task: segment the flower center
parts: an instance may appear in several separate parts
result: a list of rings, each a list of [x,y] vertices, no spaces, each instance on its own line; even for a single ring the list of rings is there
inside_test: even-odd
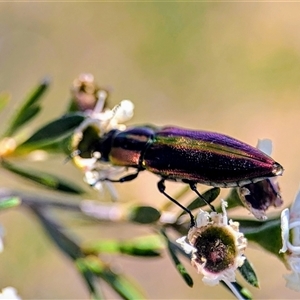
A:
[[[208,271],[213,273],[217,273],[226,269],[233,265],[236,254],[236,250],[235,243],[234,239],[231,233],[223,227],[210,226],[205,228],[198,236],[195,241],[194,246],[197,250],[196,257],[197,262],[202,264],[205,263],[204,267]]]

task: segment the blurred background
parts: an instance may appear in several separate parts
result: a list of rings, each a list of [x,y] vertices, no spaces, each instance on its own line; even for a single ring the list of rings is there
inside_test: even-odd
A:
[[[290,204],[299,188],[300,176],[300,161],[298,157],[300,148],[298,124],[300,112],[300,20],[299,15],[300,3],[172,3],[168,2],[110,3],[51,3],[0,3],[0,90],[12,93],[12,102],[0,119],[3,125],[27,93],[45,76],[50,76],[52,80],[51,88],[45,98],[43,111],[37,121],[30,123],[30,127],[34,128],[62,114],[67,106],[73,79],[83,72],[92,72],[100,86],[111,89],[110,107],[125,99],[130,99],[135,105],[135,114],[131,124],[152,123],[158,125],[172,124],[189,128],[210,130],[227,134],[255,146],[258,138],[270,138],[273,142],[273,157],[284,166],[285,172],[280,181],[285,207]],[[0,220],[6,231],[6,249],[0,256],[0,288],[10,285],[16,287],[23,298],[83,299],[89,297],[85,287],[70,261],[52,245],[35,219],[26,210],[16,209],[1,213]],[[203,285],[200,276],[186,264],[195,282],[194,288],[189,288],[178,275],[166,253],[165,258],[144,260],[130,257],[114,258],[121,269],[137,280],[144,287],[149,299],[222,299],[233,297],[222,287],[209,288]],[[288,272],[279,260],[251,246],[247,250],[247,256],[254,265],[261,282],[261,290],[248,287],[256,299],[298,299],[300,295],[286,288],[282,275]],[[137,180],[118,187],[121,198],[148,203],[162,203],[166,200],[156,189],[157,176],[142,173]],[[78,227],[77,231],[87,240],[96,237],[132,237],[132,228],[124,225],[101,228]],[[65,165],[62,158],[53,163],[46,164],[47,170],[60,172],[80,181],[83,175],[70,163]],[[37,192],[36,186],[1,173],[1,186],[16,187]],[[169,184],[169,191],[176,191],[183,186]],[[117,295],[107,293],[112,299]]]

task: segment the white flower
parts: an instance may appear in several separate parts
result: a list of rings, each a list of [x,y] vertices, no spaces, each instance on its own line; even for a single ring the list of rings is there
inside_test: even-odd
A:
[[[228,220],[226,210],[227,203],[222,200],[222,213],[213,212],[209,213],[201,210],[197,217],[195,226],[190,229],[188,235],[177,240],[177,242],[181,244],[186,253],[191,253],[192,255],[191,264],[197,269],[198,273],[202,273],[203,277],[203,282],[212,286],[218,284],[221,280],[229,284],[235,281],[235,270],[244,263],[245,258],[243,254],[247,245],[247,241],[244,237],[243,233],[239,232],[239,224],[230,220],[228,224]]]
[[[123,122],[128,121],[133,116],[134,104],[129,100],[124,100],[122,101],[112,109],[104,109],[104,105],[106,98],[106,94],[102,91],[100,91],[98,97],[98,102],[93,111],[88,113],[88,117],[86,119],[75,131],[72,142],[73,154],[71,155],[76,166],[83,170],[85,176],[84,178],[86,182],[99,191],[102,191],[104,187],[110,192],[113,200],[117,199],[118,197],[117,193],[112,183],[108,181],[105,181],[105,178],[114,179],[118,179],[118,176],[126,170],[124,167],[116,166],[111,165],[109,162],[104,162],[100,161],[100,153],[96,152],[91,155],[93,156],[86,159],[77,154],[81,154],[78,148],[79,143],[83,140],[86,128],[91,128],[95,135],[94,139],[98,140],[106,133],[114,129],[123,130],[127,129]],[[93,140],[87,142],[93,142]]]
[[[4,299],[8,300],[10,299],[21,300],[21,297],[18,296],[17,291],[15,288],[11,287],[7,287],[3,289],[2,288],[2,293],[0,293],[0,299]]]
[[[106,188],[109,192],[113,201],[118,199],[118,194],[112,182],[108,181],[103,181],[103,179],[108,178],[112,179],[119,178],[121,174],[125,171],[125,167],[112,166],[110,163],[100,162],[93,158],[89,160],[85,166],[84,171],[84,180],[91,186],[100,192],[104,192],[102,191]]]
[[[296,291],[300,291],[300,191],[299,191],[292,206],[283,210],[281,214],[281,227],[282,243],[283,245],[279,252],[281,253],[285,253],[285,259],[288,267],[293,272],[290,274],[284,275],[286,282],[286,286]]]

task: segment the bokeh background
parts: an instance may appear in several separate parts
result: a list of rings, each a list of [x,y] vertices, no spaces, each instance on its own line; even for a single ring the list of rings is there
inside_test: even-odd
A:
[[[3,127],[17,105],[37,82],[46,75],[52,78],[51,88],[45,98],[44,109],[37,121],[29,125],[33,128],[50,120],[63,112],[70,97],[69,89],[73,79],[83,72],[93,73],[98,83],[112,91],[110,99],[112,106],[124,99],[131,99],[135,105],[135,115],[131,123],[151,123],[159,125],[172,124],[189,128],[212,130],[233,136],[255,146],[258,138],[271,138],[274,146],[273,157],[285,167],[285,174],[280,180],[285,207],[290,204],[299,188],[300,176],[300,141],[299,137],[300,93],[300,3],[252,2],[236,3],[203,3],[139,2],[59,3],[54,1],[47,3],[0,3],[0,90],[11,91],[13,101],[0,119]],[[53,246],[31,214],[21,208],[1,213],[0,220],[6,231],[6,249],[0,256],[0,288],[11,285],[16,287],[23,298],[81,299],[88,297],[85,287],[70,261]],[[195,281],[194,289],[188,288],[178,275],[167,255],[162,259],[115,258],[118,267],[141,283],[150,299],[216,299],[233,298],[221,287],[205,287],[194,270],[187,266]],[[256,299],[298,299],[300,295],[284,287],[285,283],[282,275],[288,271],[278,260],[255,247],[247,249],[247,256],[254,264],[261,283],[261,289],[250,289]],[[118,188],[122,199],[129,199],[146,203],[162,203],[166,200],[156,190],[157,177],[150,174],[142,174],[138,179]],[[134,231],[129,226],[123,225],[92,228],[78,226],[77,230],[87,239],[94,237],[132,237]],[[47,163],[46,168],[81,180],[82,174],[71,164],[64,164],[61,158],[54,163]],[[1,186],[15,187],[40,192],[36,186],[1,172]],[[178,185],[170,184],[170,191],[180,189]],[[137,233],[146,233],[148,229],[136,229]],[[117,296],[108,292],[110,298]]]

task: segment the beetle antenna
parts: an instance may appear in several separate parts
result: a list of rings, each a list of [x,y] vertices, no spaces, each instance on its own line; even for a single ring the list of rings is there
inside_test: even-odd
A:
[[[206,204],[207,205],[209,206],[211,210],[215,212],[216,211],[213,205],[208,202],[203,196],[203,195],[200,194],[196,187],[196,184],[193,182],[189,182],[189,185],[192,191],[193,191],[197,194],[199,198],[203,200]]]
[[[186,207],[181,204],[176,200],[167,194],[165,191],[166,188],[164,183],[165,179],[161,179],[157,184],[159,192],[160,192],[170,200],[178,206],[187,213],[189,214],[191,220],[190,221],[190,226],[191,228],[195,226],[195,220],[193,215],[191,211]]]

